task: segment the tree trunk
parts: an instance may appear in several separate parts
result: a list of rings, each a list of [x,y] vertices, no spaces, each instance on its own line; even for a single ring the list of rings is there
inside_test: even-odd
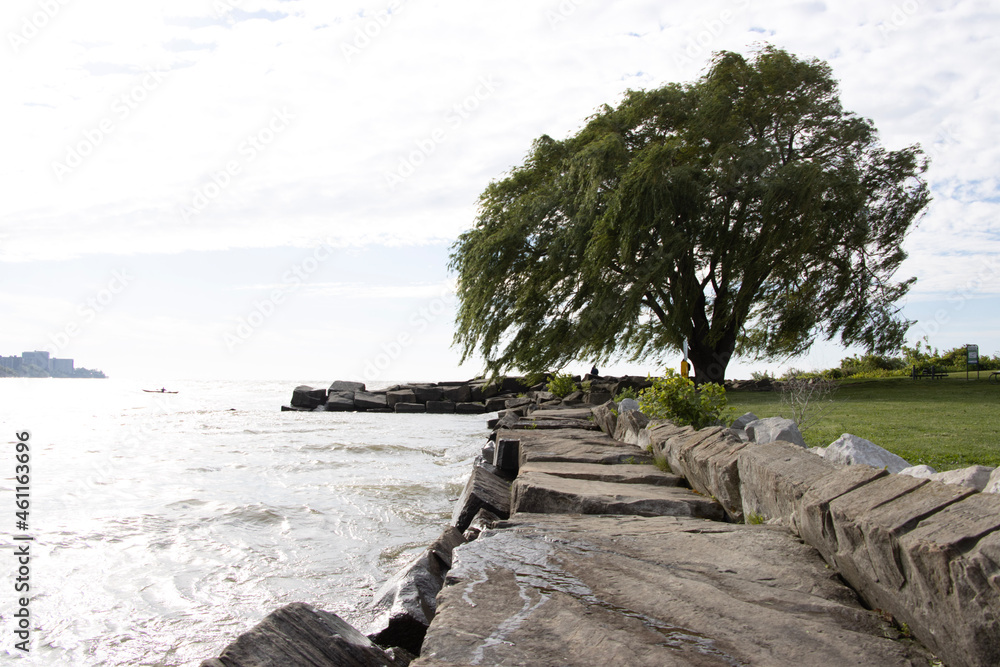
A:
[[[726,369],[735,349],[736,335],[727,336],[714,347],[700,342],[692,341],[689,348],[689,355],[694,367],[696,386],[705,383],[715,383],[722,384],[725,379]]]

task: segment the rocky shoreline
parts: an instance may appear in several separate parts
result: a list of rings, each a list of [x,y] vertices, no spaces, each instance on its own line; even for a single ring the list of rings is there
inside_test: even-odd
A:
[[[747,423],[697,430],[647,418],[627,405],[582,403],[581,397],[555,403],[536,393],[528,403],[507,405],[539,389],[516,387],[504,392],[502,382],[495,397],[505,399],[482,455],[478,457],[448,527],[435,543],[382,586],[355,629],[334,615],[300,603],[277,610],[202,667],[380,665],[434,667],[475,664],[618,665],[936,665],[971,667],[1000,664],[1000,496],[867,466],[836,464],[784,439],[780,430]]]

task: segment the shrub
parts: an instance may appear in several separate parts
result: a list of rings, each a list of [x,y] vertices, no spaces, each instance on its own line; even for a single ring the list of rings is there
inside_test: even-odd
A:
[[[651,418],[669,419],[680,425],[691,425],[695,428],[702,428],[729,417],[725,392],[723,386],[708,382],[697,389],[692,381],[679,375],[668,368],[664,377],[653,379],[652,386],[642,390],[639,395],[640,410]]]
[[[576,390],[576,384],[572,375],[560,373],[555,373],[547,383],[547,390],[552,393],[561,398],[571,393]]]
[[[625,399],[629,399],[638,400],[640,395],[636,389],[631,387],[627,387],[618,393],[613,399],[615,403],[618,403]]]

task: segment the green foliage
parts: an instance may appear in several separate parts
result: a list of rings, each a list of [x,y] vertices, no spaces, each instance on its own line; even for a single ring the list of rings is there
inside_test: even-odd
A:
[[[745,523],[751,525],[761,525],[765,523],[766,519],[763,515],[755,512],[750,512],[745,515]]]
[[[592,381],[588,380],[584,380],[580,385],[580,390],[586,393],[592,392]]]
[[[559,373],[555,373],[547,383],[547,390],[552,393],[561,398],[566,396],[576,390],[577,386],[572,375]]]
[[[909,323],[899,317],[896,305],[913,281],[892,279],[906,255],[901,242],[929,199],[921,150],[915,146],[891,152],[882,147],[872,122],[844,110],[829,65],[817,60],[804,60],[767,45],[750,58],[731,52],[720,52],[700,80],[647,91],[630,91],[618,106],[602,106],[578,133],[561,141],[545,136],[536,140],[524,163],[483,191],[474,227],[460,236],[452,249],[450,268],[457,273],[459,303],[455,339],[465,359],[481,354],[491,369],[560,367],[583,358],[602,364],[613,358],[660,360],[687,340],[697,382],[720,381],[734,352],[778,359],[807,349],[818,334],[882,354],[898,348]]]
[[[525,383],[530,387],[543,383],[547,383],[551,376],[546,372],[532,372],[526,374],[524,379]]]
[[[638,400],[639,396],[638,392],[635,388],[631,387],[626,387],[617,394],[613,399],[615,403],[619,403],[621,401],[625,399],[629,399]]]
[[[653,463],[657,468],[663,472],[672,474],[672,470],[666,458],[661,454],[659,455],[654,455],[653,459]]]
[[[663,378],[654,378],[652,386],[642,390],[639,395],[639,402],[641,411],[651,418],[669,419],[680,425],[691,425],[698,429],[728,418],[727,401],[725,390],[721,385],[709,383],[696,388],[692,381],[681,376],[668,367]]]

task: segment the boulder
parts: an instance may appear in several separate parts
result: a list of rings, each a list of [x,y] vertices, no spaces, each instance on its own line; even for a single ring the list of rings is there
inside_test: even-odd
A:
[[[519,456],[519,468],[531,462],[567,462],[609,464],[645,464],[652,463],[652,457],[645,451],[637,446],[620,443],[597,431],[572,428],[554,430],[538,429],[518,430],[516,438],[520,441]]]
[[[929,476],[929,479],[949,484],[964,486],[978,491],[982,491],[986,488],[990,481],[991,476],[995,469],[989,467],[978,465],[949,471],[935,473]]]
[[[749,522],[751,516],[759,516],[766,520],[775,520],[798,533],[797,505],[802,496],[818,481],[836,471],[838,467],[810,453],[805,448],[783,441],[767,444],[749,444],[741,450],[738,462],[741,497],[744,515]]]
[[[849,465],[862,464],[877,468],[884,468],[894,474],[912,466],[911,464],[900,457],[863,438],[846,433],[839,438],[826,448],[824,458],[833,463]]]
[[[329,392],[341,391],[358,392],[362,392],[366,391],[366,385],[360,382],[342,381],[334,381],[329,388]]]
[[[293,390],[293,395],[291,401],[291,406],[299,408],[312,409],[322,406],[326,402],[327,394],[326,390],[318,389],[305,385],[300,385]]]
[[[486,412],[485,405],[482,403],[468,402],[460,402],[455,404],[455,411],[459,414],[482,414]]]
[[[485,408],[486,412],[494,412],[506,409],[506,402],[511,397],[499,396],[495,396],[485,401]]]
[[[735,429],[745,430],[746,426],[752,422],[759,420],[759,419],[753,412],[747,412],[734,420],[730,427],[730,428]]]
[[[658,485],[638,484],[623,484],[600,481],[560,477],[539,472],[520,471],[512,486],[511,512],[534,513],[583,514],[692,517],[720,521],[724,519],[724,512],[719,504],[688,489]]]
[[[461,533],[450,526],[426,551],[415,558],[385,583],[375,595],[371,607],[364,615],[371,619],[362,629],[374,643],[384,647],[400,647],[413,654],[418,654],[428,627],[436,612],[436,597],[444,583],[445,575],[452,565],[452,549],[465,541]]]
[[[793,420],[777,417],[754,420],[747,424],[745,428],[750,441],[759,444],[765,444],[780,441],[788,442],[804,448],[806,445],[797,425]]]
[[[1000,493],[1000,468],[996,468],[991,475],[986,486],[982,491],[986,493]]]
[[[510,482],[493,473],[481,466],[474,466],[464,489],[455,507],[452,518],[452,525],[460,531],[467,530],[473,518],[479,510],[485,509],[497,516],[504,519],[510,516]]]
[[[456,411],[456,404],[450,401],[427,401],[426,406],[426,412],[437,414],[454,414]]]
[[[363,391],[359,391],[354,394],[354,401],[356,408],[364,410],[372,410],[386,408],[388,407],[387,398],[385,394],[375,393]]]
[[[200,667],[273,667],[295,665],[309,665],[313,667],[402,667],[407,663],[398,661],[374,644],[365,636],[335,614],[323,611],[303,603],[293,603],[278,609],[267,616],[258,624],[224,649],[220,657],[203,661]]]
[[[400,402],[395,404],[393,409],[397,413],[424,413],[427,411],[425,405],[421,403],[410,403]]]
[[[617,407],[619,414],[622,414],[629,411],[640,411],[640,406],[637,400],[629,398],[626,398],[618,403]]]
[[[919,465],[915,466],[911,466],[900,471],[896,474],[911,476],[917,478],[929,479],[931,475],[935,474],[937,471],[932,467],[928,465]]]
[[[441,401],[444,396],[444,391],[442,388],[434,386],[411,386],[410,388],[413,392],[415,396],[415,402],[420,403],[426,403],[430,401]]]
[[[511,393],[515,394],[522,393],[529,391],[531,387],[528,385],[523,377],[505,376],[507,377],[502,378],[500,391],[504,393]]]
[[[289,406],[281,405],[281,412],[289,411],[293,411],[310,412],[314,409],[309,408]]]
[[[606,403],[592,408],[592,412],[595,422],[604,433],[610,436],[614,436],[617,424],[617,405],[612,401],[607,401]]]
[[[707,497],[712,497],[719,502],[731,520],[738,523],[744,520],[739,471],[739,456],[747,444],[731,434],[730,430],[714,428],[715,435],[704,439],[681,452],[686,478],[693,488]]]
[[[639,441],[639,435],[645,428],[650,421],[648,417],[640,411],[634,410],[630,410],[619,414],[616,423],[616,427],[614,435],[614,439],[631,444],[637,445]]]
[[[600,391],[592,390],[586,393],[583,398],[584,403],[591,405],[600,405],[612,400],[613,397],[611,393],[607,391]]]
[[[356,410],[354,398],[354,392],[348,391],[336,391],[329,394],[325,407],[325,411],[352,411]]]
[[[466,384],[460,384],[462,385],[443,387],[442,391],[444,399],[456,403],[470,402],[472,399],[472,391],[470,386]]]
[[[536,404],[533,399],[526,397],[509,398],[505,402],[505,409],[515,409],[530,406]]]
[[[519,454],[520,440],[507,437],[503,438],[498,437],[495,449],[493,462],[495,466],[501,470],[510,472],[517,473],[519,465]]]
[[[603,464],[560,462],[534,462],[526,465],[519,472],[536,472],[564,478],[597,481],[620,484],[642,484],[673,487],[684,486],[684,479],[676,475],[661,471],[657,467],[646,464]]]
[[[400,389],[386,392],[387,406],[393,408],[398,403],[417,403],[415,393],[409,389]]]

